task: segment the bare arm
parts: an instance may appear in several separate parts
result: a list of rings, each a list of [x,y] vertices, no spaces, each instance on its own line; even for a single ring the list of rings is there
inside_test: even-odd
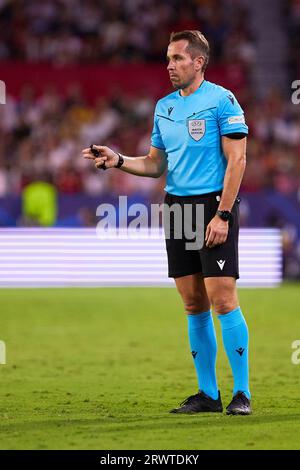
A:
[[[167,159],[164,150],[151,146],[148,155],[139,157],[131,157],[122,155],[124,159],[124,163],[120,169],[125,172],[140,176],[151,177],[157,178],[163,174],[167,165]],[[94,148],[100,151],[101,156],[95,158],[91,152],[90,148],[87,148],[82,151],[84,158],[93,160],[96,168],[100,168],[103,163],[105,163],[106,168],[114,168],[117,164],[119,160],[119,156],[113,150],[108,147],[95,145]]]
[[[231,139],[223,135],[222,140],[222,145],[224,154],[228,162],[224,180],[224,186],[218,210],[224,210],[231,211],[237,196],[246,166],[246,137],[242,139]],[[216,215],[207,226],[205,240],[208,247],[212,248],[217,245],[224,243],[226,241],[228,234],[228,222],[223,220]]]
[[[222,146],[224,154],[228,162],[224,180],[224,186],[220,203],[219,210],[226,210],[231,211],[239,190],[246,166],[246,145],[247,141],[246,137],[238,140],[229,138],[223,135],[222,140]]]

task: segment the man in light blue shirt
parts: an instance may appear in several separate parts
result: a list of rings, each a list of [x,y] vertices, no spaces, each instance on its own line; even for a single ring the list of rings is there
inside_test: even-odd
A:
[[[176,91],[158,101],[155,111],[153,129],[149,154],[138,158],[121,155],[104,146],[95,146],[83,150],[83,157],[94,160],[96,168],[118,168],[123,171],[140,176],[160,177],[167,168],[167,179],[165,203],[168,208],[180,207],[183,215],[187,206],[192,206],[193,214],[190,223],[193,232],[198,228],[195,212],[198,206],[204,207],[205,244],[198,250],[187,249],[185,233],[178,237],[176,222],[170,211],[170,236],[166,237],[169,271],[169,276],[173,277],[184,304],[187,315],[190,346],[198,380],[199,392],[189,397],[177,408],[170,410],[174,413],[223,412],[223,407],[217,383],[216,370],[217,342],[211,311],[212,306],[221,324],[223,341],[234,379],[233,398],[227,408],[227,414],[251,414],[248,372],[248,328],[240,308],[236,288],[236,280],[239,276],[238,267],[239,200],[238,193],[245,168],[246,156],[246,138],[248,131],[243,112],[234,95],[222,87],[205,80],[204,75],[209,59],[209,45],[205,37],[198,31],[182,31],[171,35],[167,55],[170,80]]]

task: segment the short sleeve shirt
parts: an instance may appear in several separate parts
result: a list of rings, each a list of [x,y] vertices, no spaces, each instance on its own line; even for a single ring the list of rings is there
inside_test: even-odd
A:
[[[182,96],[179,90],[170,94],[158,101],[155,109],[153,130],[151,140],[151,145],[164,150],[167,156],[168,166],[166,190],[170,194],[186,196],[204,194],[222,190],[225,173],[227,165],[227,161],[222,150],[221,137],[225,135],[240,133],[246,136],[248,132],[243,111],[233,93],[222,87],[208,81],[204,80],[198,89],[187,97]]]

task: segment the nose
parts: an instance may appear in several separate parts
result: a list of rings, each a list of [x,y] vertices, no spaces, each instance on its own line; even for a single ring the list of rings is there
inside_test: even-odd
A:
[[[173,71],[175,70],[174,63],[170,60],[167,67],[167,70],[170,71],[172,70]]]

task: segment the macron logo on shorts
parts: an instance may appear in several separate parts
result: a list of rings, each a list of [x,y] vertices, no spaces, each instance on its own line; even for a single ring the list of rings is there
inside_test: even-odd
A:
[[[218,263],[216,264],[218,264],[220,269],[223,270],[224,265],[226,261],[224,260],[220,260],[216,262]]]

